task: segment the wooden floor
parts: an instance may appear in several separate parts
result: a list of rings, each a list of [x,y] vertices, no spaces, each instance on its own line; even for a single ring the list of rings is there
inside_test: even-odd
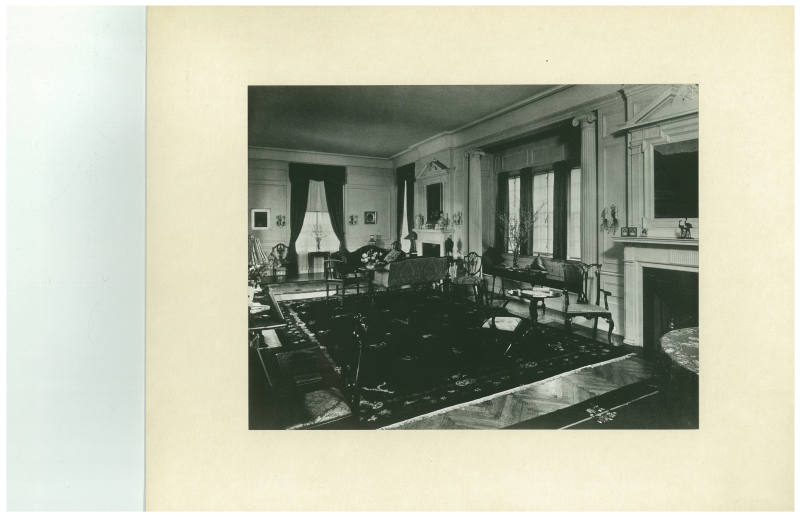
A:
[[[594,366],[586,367],[574,372],[548,379],[503,393],[407,420],[387,427],[387,429],[496,429],[505,428],[557,410],[562,409],[636,382],[652,378],[653,372],[649,363],[633,354],[629,357]]]

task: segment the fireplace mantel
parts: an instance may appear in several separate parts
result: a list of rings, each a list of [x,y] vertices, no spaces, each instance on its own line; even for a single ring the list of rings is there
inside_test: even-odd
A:
[[[690,239],[638,237],[635,238],[614,238],[614,242],[622,244],[624,248],[625,337],[624,342],[629,345],[642,346],[643,328],[643,268],[657,268],[699,272],[699,239]]]
[[[449,236],[451,239],[454,233],[452,229],[414,229],[417,235],[417,240],[419,244],[418,249],[421,252],[421,244],[424,243],[439,245],[440,249],[440,256],[445,256],[445,242]]]

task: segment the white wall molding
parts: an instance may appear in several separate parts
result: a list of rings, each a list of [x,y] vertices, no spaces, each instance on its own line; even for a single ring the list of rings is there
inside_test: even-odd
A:
[[[289,162],[297,162],[318,164],[323,165],[356,166],[394,170],[393,160],[385,158],[320,152],[313,151],[249,146],[248,151],[248,159],[262,159]]]

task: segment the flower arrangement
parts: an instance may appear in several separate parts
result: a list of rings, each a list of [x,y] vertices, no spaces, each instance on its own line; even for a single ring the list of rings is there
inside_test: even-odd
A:
[[[369,250],[362,253],[361,257],[361,261],[364,265],[369,266],[373,266],[380,260],[381,256],[379,250]]]

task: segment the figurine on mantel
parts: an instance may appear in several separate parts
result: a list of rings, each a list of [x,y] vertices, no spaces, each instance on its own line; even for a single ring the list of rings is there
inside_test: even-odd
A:
[[[692,225],[688,220],[688,218],[685,218],[683,223],[679,220],[678,224],[680,231],[680,238],[685,239],[692,239],[691,233]]]

